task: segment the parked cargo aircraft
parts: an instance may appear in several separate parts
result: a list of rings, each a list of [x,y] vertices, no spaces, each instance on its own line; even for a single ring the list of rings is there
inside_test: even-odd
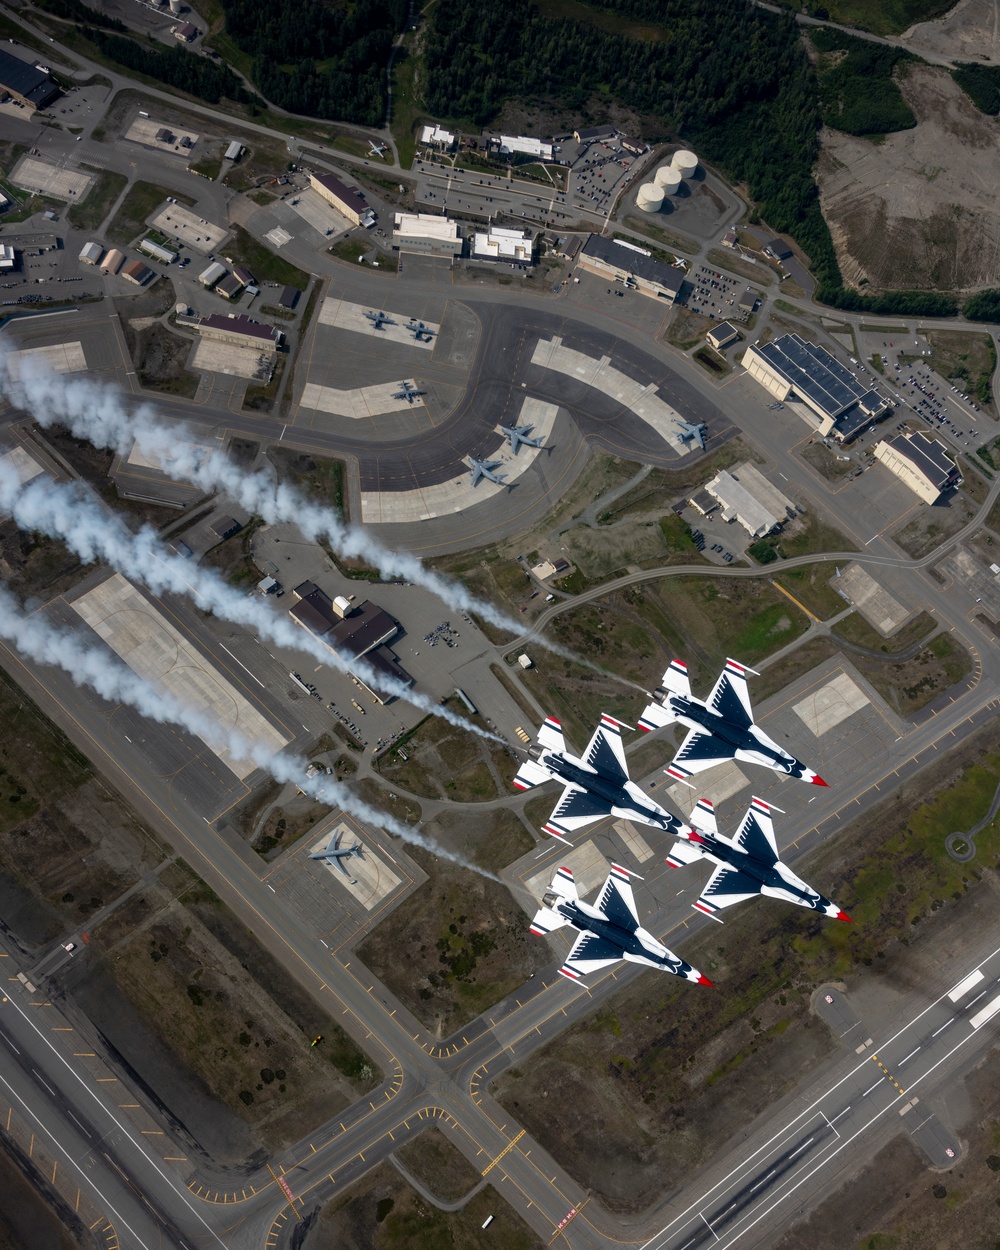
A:
[[[434,336],[436,331],[418,319],[410,318],[409,322],[403,328],[412,334],[417,341],[430,341]]]
[[[704,436],[707,426],[703,423],[691,423],[682,420],[678,421],[679,435],[682,441],[694,441],[700,449],[705,450],[705,445]]]
[[[348,878],[351,884],[357,884],[357,880],[352,877],[346,865],[345,861],[353,856],[364,859],[364,846],[356,840],[353,846],[341,848],[339,843],[343,833],[338,832],[333,834],[326,848],[310,855],[309,859],[331,862]]]
[[[623,960],[660,969],[698,984],[711,985],[709,980],[663,945],[640,925],[628,872],[615,863],[593,906],[581,900],[571,870],[565,867],[559,868],[530,926],[531,933],[542,936],[568,924],[580,933],[559,972],[573,982],[591,972]]]
[[[498,460],[492,461],[478,460],[470,456],[467,459],[467,465],[472,475],[471,485],[475,487],[480,480],[484,479],[498,485],[506,485],[506,474],[495,472],[502,462]]]
[[[536,437],[530,437],[535,426],[529,424],[521,426],[499,426],[500,430],[508,440],[512,452],[516,455],[521,445],[532,448],[541,448],[545,441],[544,436]]]
[[[426,395],[426,391],[418,388],[405,380],[400,383],[401,390],[392,394],[392,399],[405,399],[410,405],[419,397]]]
[[[369,140],[369,144],[370,150],[369,155],[375,157],[382,158],[387,149],[387,144],[377,144]]]
[[[725,761],[734,759],[766,766],[812,784],[826,786],[825,781],[769,738],[754,722],[745,675],[755,672],[729,658],[707,701],[692,696],[686,665],[675,658],[664,674],[662,686],[653,692],[653,702],[648,705],[639,720],[639,727],[648,732],[677,721],[690,730],[665,773],[687,783],[690,776]]]
[[[719,865],[693,906],[713,918],[722,909],[757,895],[765,895],[821,912],[830,917],[849,922],[850,918],[838,905],[821,895],[798,877],[780,859],[775,840],[771,812],[776,809],[754,796],[734,839],[719,836],[713,804],[701,798],[692,812],[691,821],[695,831],[675,844],[665,862],[676,869],[703,858]]]
[[[548,717],[537,735],[537,743],[528,749],[528,758],[513,779],[514,786],[524,790],[554,779],[564,784],[563,792],[543,830],[566,843],[573,831],[610,815],[651,825],[675,836],[684,836],[692,832],[680,819],[645,796],[643,792],[629,777],[621,735],[622,723],[605,714],[580,759],[569,754],[559,721]]]
[[[392,325],[396,324],[390,316],[381,311],[376,312],[372,311],[365,311],[363,315],[367,319],[373,324],[373,329],[380,330],[386,325]]]

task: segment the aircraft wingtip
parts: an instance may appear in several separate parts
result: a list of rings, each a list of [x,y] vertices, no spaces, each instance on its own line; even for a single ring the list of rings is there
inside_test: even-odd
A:
[[[829,785],[822,778],[816,775],[812,779],[812,784],[826,787]]]
[[[697,984],[708,986],[714,988],[714,983],[702,974],[699,974]]]
[[[848,915],[842,910],[839,910],[836,918],[847,923],[853,923],[852,918]]]

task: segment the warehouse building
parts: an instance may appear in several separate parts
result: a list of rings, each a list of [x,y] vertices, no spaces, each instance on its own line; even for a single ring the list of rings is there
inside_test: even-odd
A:
[[[0,272],[9,272],[14,270],[16,266],[16,255],[14,247],[8,244],[0,244]]]
[[[787,403],[822,436],[832,435],[841,441],[850,441],[872,422],[881,419],[889,410],[889,404],[877,391],[866,388],[851,372],[822,347],[806,342],[796,334],[788,334],[770,343],[749,345],[741,361],[751,377],[779,401]]]
[[[945,492],[961,485],[963,478],[957,464],[948,456],[945,445],[939,440],[929,438],[918,432],[908,432],[889,440],[882,440],[875,448],[875,457],[919,496],[922,501],[931,505],[935,504]]]
[[[228,299],[233,299],[238,298],[244,288],[243,284],[235,274],[228,274],[215,284],[215,292]]]
[[[773,238],[766,241],[761,248],[764,254],[774,259],[779,261],[790,258],[793,254],[790,246],[782,240],[777,238]]]
[[[101,245],[95,242],[87,242],[81,250],[79,257],[81,262],[91,265],[98,265],[104,254],[104,250]]]
[[[353,223],[367,228],[375,223],[375,216],[358,189],[347,185],[334,175],[310,173],[311,186],[340,213]]]
[[[474,258],[505,262],[522,266],[530,266],[532,262],[533,248],[533,239],[526,231],[494,227],[487,232],[475,232],[472,242],[471,254]]]
[[[434,214],[412,213],[396,213],[392,244],[401,252],[417,253],[442,256],[454,256],[461,254],[463,242],[458,225],[454,220]]]
[[[212,262],[209,266],[198,275],[198,280],[206,289],[210,288],[214,285],[225,275],[227,271],[224,265],[219,262]]]
[[[727,322],[723,322],[712,329],[707,333],[706,338],[710,345],[718,350],[723,349],[739,339],[740,335],[736,328]]]
[[[595,127],[585,129],[575,130],[573,136],[577,143],[588,143],[596,141],[604,141],[613,138],[616,133],[615,127],[608,125]]]
[[[156,276],[155,272],[146,266],[139,259],[131,262],[123,268],[121,276],[135,285],[144,285]]]
[[[43,110],[59,96],[60,88],[52,79],[48,72],[0,50],[0,90],[5,91],[22,105],[33,110]]]
[[[242,145],[237,141],[232,141],[228,146],[224,155],[224,159],[235,162],[242,156],[244,149]]]
[[[229,342],[242,347],[254,347],[273,354],[283,342],[283,332],[271,325],[256,322],[244,314],[228,314],[216,313],[199,320],[193,328],[204,337],[223,342]]]
[[[787,499],[749,463],[743,463],[732,473],[722,471],[706,485],[705,492],[720,505],[722,519],[728,522],[736,520],[754,540],[760,538],[777,529],[796,512],[795,506]],[[706,515],[709,509],[698,507]]]
[[[610,240],[594,234],[588,240],[579,255],[578,262],[582,268],[631,287],[650,297],[663,298],[672,303],[677,299],[686,277],[684,269],[654,259],[649,252],[618,240]]]
[[[178,253],[145,237],[137,246],[137,250],[141,251],[164,264],[173,264],[178,258]]]
[[[198,28],[189,22],[184,22],[173,28],[173,35],[179,42],[188,43],[192,42],[199,34]]]
[[[278,306],[289,311],[294,309],[298,301],[300,294],[299,290],[290,285],[284,285],[278,298]]]
[[[100,268],[103,273],[108,274],[117,274],[125,260],[124,253],[118,249],[113,248],[108,251],[100,263]]]
[[[501,135],[498,140],[491,141],[492,145],[496,143],[499,154],[504,157],[515,155],[526,155],[542,161],[551,161],[553,156],[553,147],[551,143],[547,143],[533,137]]]
[[[402,667],[395,656],[386,644],[398,633],[399,624],[386,612],[367,599],[355,608],[347,598],[340,596],[333,600],[312,582],[305,582],[296,587],[293,594],[297,601],[289,611],[292,620],[345,660],[361,659],[379,675],[394,678],[407,686],[414,680]],[[352,671],[352,675],[379,703],[388,703],[394,696],[379,688],[377,680],[365,680]]]

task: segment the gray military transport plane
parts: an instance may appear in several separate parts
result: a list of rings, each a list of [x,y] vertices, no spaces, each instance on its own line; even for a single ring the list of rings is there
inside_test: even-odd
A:
[[[426,395],[426,391],[415,386],[408,381],[404,380],[400,384],[401,389],[391,395],[393,399],[405,399],[410,405],[419,397]]]
[[[673,847],[665,862],[672,867],[678,868],[703,858],[719,865],[693,906],[714,919],[721,909],[759,895],[775,898],[820,912],[830,917],[850,923],[850,918],[838,905],[821,895],[797,876],[781,861],[775,839],[771,812],[776,809],[754,796],[734,839],[719,835],[713,803],[701,798],[693,810],[691,820],[695,830]]]
[[[685,836],[692,831],[683,821],[645,796],[640,787],[630,780],[621,737],[622,723],[605,714],[580,758],[569,754],[559,721],[550,717],[541,725],[536,744],[528,749],[529,757],[512,780],[516,787],[524,791],[554,778],[564,786],[563,792],[543,830],[551,836],[568,843],[567,834],[610,815],[647,824],[679,837]]]
[[[530,437],[534,428],[534,425],[508,426],[500,424],[499,429],[507,439],[512,452],[516,455],[520,447],[541,448],[544,444],[545,440],[544,436]]]
[[[683,442],[691,441],[695,443],[701,450],[705,450],[705,444],[704,437],[707,426],[703,423],[692,423],[682,420],[678,420],[679,436]]]
[[[352,877],[345,862],[349,858],[354,856],[364,859],[364,846],[356,839],[353,846],[341,848],[340,843],[341,833],[337,832],[332,835],[328,844],[322,851],[311,854],[309,858],[333,863],[349,880],[351,884],[357,884],[357,880]]]
[[[628,871],[614,863],[610,873],[593,906],[581,900],[571,870],[565,867],[559,868],[530,926],[531,933],[542,936],[568,924],[581,933],[558,972],[574,982],[589,973],[622,960],[659,969],[698,984],[711,985],[709,980],[663,945],[640,925]]]
[[[496,472],[502,462],[498,460],[493,461],[485,460],[479,460],[469,455],[466,462],[472,476],[470,484],[474,487],[483,479],[498,485],[510,485],[506,483],[506,474]]]
[[[722,762],[735,759],[765,766],[815,785],[826,786],[826,782],[801,762],[783,750],[754,723],[745,675],[756,672],[729,658],[707,701],[692,696],[686,665],[675,658],[664,674],[662,686],[653,692],[653,702],[648,705],[639,720],[639,727],[647,733],[677,721],[690,730],[665,773],[690,785],[688,777]]]
[[[382,311],[365,311],[363,314],[365,318],[369,320],[375,330],[381,330],[384,325],[392,325],[396,324],[391,317]]]

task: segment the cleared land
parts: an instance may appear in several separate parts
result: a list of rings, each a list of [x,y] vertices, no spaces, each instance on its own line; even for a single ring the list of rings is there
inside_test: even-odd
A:
[[[465,802],[493,800],[509,793],[519,762],[512,752],[448,723],[439,717],[428,716],[378,760],[378,770],[388,781],[419,796]]]
[[[316,502],[333,508],[342,513],[344,508],[343,475],[344,466],[342,461],[319,457],[276,446],[270,446],[265,454],[275,467],[280,482],[295,485]]]
[[[431,1126],[397,1152],[397,1158],[414,1178],[424,1184],[434,1196],[445,1202],[456,1201],[461,1198],[479,1182],[480,1174],[438,1128]]]
[[[592,1016],[539,1053],[525,1070],[513,1069],[496,1082],[501,1102],[585,1185],[616,1209],[640,1210],[661,1191],[663,1175],[692,1168],[811,1070],[836,1044],[810,1013],[809,994],[825,980],[846,980],[849,992],[857,980],[874,976],[893,984],[923,984],[945,938],[958,937],[966,916],[962,900],[996,890],[1000,828],[985,829],[973,865],[952,862],[944,849],[945,834],[972,826],[988,809],[1000,776],[997,728],[993,725],[906,784],[807,859],[800,869],[805,878],[838,900],[856,920],[854,925],[835,924],[793,907],[757,899],[730,913],[723,941],[714,926],[680,948],[722,988],[718,994],[692,992],[692,987],[642,974]]]
[[[139,181],[133,184],[108,227],[106,234],[109,242],[126,246],[145,227],[146,219],[172,194],[169,188],[143,181]],[[173,195],[177,201],[190,207],[196,201],[183,195]]]
[[[192,348],[191,340],[174,334],[159,322],[138,332],[136,336],[136,355],[138,362],[138,379],[144,388],[187,398],[193,398],[199,383],[199,377],[185,368]]]
[[[81,203],[72,204],[67,211],[67,216],[72,225],[81,230],[94,231],[101,225],[115,201],[124,189],[127,183],[125,175],[109,171],[95,172],[95,179],[85,200]]]
[[[921,508],[905,526],[890,535],[893,541],[914,558],[919,558],[930,553],[956,533],[974,517],[974,509],[959,495],[948,507]]]

